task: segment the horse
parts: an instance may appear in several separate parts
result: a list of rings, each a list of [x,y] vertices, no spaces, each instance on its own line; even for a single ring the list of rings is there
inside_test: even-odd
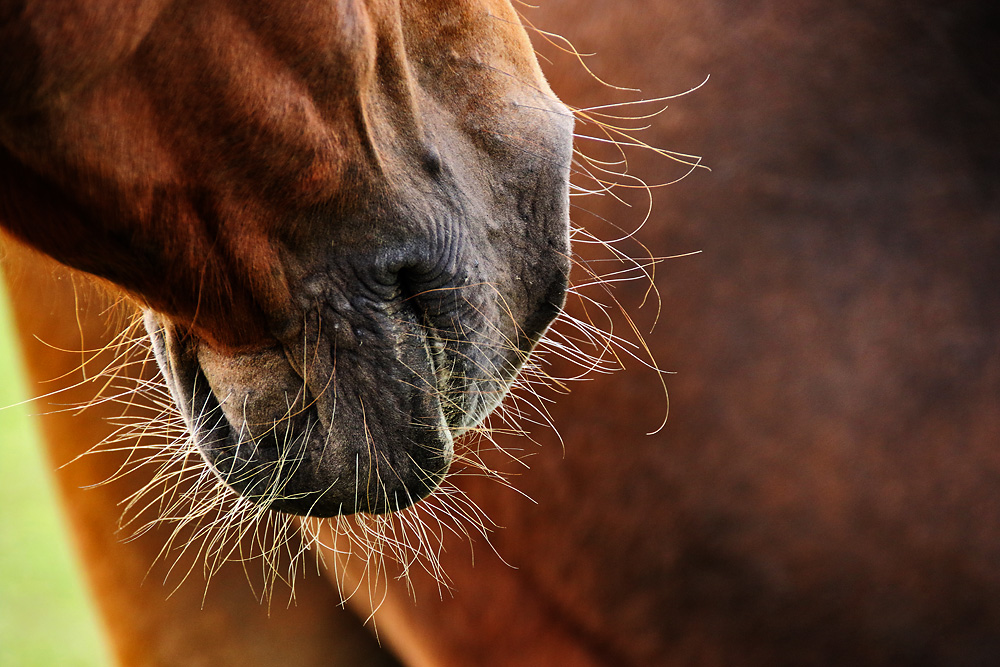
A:
[[[575,386],[547,409],[555,431],[531,431],[536,445],[498,435],[501,447],[530,447],[530,468],[511,478],[530,503],[480,474],[453,481],[499,527],[472,559],[461,536],[443,536],[437,562],[448,582],[416,568],[406,580],[370,576],[351,554],[327,550],[326,577],[300,577],[293,606],[259,604],[239,568],[218,568],[207,593],[187,582],[165,601],[162,588],[138,585],[165,544],[153,530],[122,544],[113,537],[118,502],[145,481],[114,477],[123,460],[89,455],[58,473],[67,510],[119,660],[126,664],[395,664],[433,665],[904,664],[992,664],[1000,654],[997,495],[1000,359],[996,277],[1000,222],[998,100],[990,25],[998,10],[983,2],[890,4],[882,0],[834,5],[813,0],[733,6],[708,0],[667,6],[593,1],[584,6],[550,3],[530,13],[539,49],[550,38],[548,85],[583,114],[609,113],[618,122],[650,122],[641,143],[707,156],[710,167],[655,192],[655,207],[637,236],[656,254],[702,253],[656,263],[659,320],[644,340],[653,362]],[[160,313],[149,325],[160,359],[198,339],[230,355],[256,355],[253,344],[290,325],[252,310],[274,308],[281,295],[255,296],[273,263],[258,258],[233,261],[235,275],[206,275],[204,304],[157,293],[171,276],[106,275]],[[12,258],[16,308],[29,369],[39,381],[72,373],[79,359],[52,349],[77,349],[81,335],[70,313],[94,288],[55,269],[35,270],[39,257]],[[249,181],[259,172],[279,181],[258,193],[287,204],[324,200],[323,179],[246,139],[227,162],[209,145],[205,161],[222,166],[196,182]],[[536,113],[492,147],[554,169],[539,128],[564,118],[534,69],[523,66]],[[64,462],[104,436],[112,406],[102,402],[78,416],[56,411],[43,419],[53,457]],[[656,97],[709,82],[659,115],[605,106],[632,91],[608,90],[596,78],[613,74]],[[573,200],[576,224],[613,226],[623,215],[618,199],[641,210],[647,189]],[[676,180],[673,166],[657,151],[630,153],[627,169],[654,184]],[[590,59],[560,64],[548,26],[568,35]],[[615,286],[618,301],[636,305],[649,297],[649,284],[629,280]],[[110,242],[137,241],[120,255],[101,254],[110,265],[158,246],[119,232]],[[52,229],[56,194],[29,206],[38,229]],[[414,137],[455,131],[429,124],[388,139],[394,150],[412,146]],[[238,385],[245,368],[211,357],[208,369]],[[110,72],[132,43],[119,33],[99,70]],[[367,509],[404,511],[399,495],[366,497]],[[79,324],[87,341],[109,337],[93,311]],[[165,9],[143,25],[172,26],[199,22]],[[662,427],[661,369],[669,370],[670,416]],[[282,549],[326,545],[294,530]],[[489,115],[497,109],[466,92],[468,113]],[[246,55],[223,30],[208,46]],[[242,487],[257,503],[270,497],[253,476]],[[224,128],[230,99],[207,91]],[[85,183],[94,200],[106,195],[114,178]],[[520,364],[533,335],[503,350]],[[279,32],[268,55],[294,45],[289,29]],[[387,89],[385,103],[398,113],[406,94]],[[421,67],[448,61],[447,52],[431,49]],[[551,376],[572,375],[567,360],[553,359]],[[434,21],[404,32],[407,49]],[[86,403],[89,388],[69,388],[68,399]],[[115,481],[84,493],[77,487],[109,477]],[[234,316],[219,325],[231,288]],[[585,266],[592,248],[578,244],[579,264]],[[83,240],[73,235],[68,252],[82,254]],[[175,106],[182,97],[154,77]],[[569,301],[569,313],[586,318],[582,304]],[[45,331],[48,347],[33,343],[31,333]],[[458,70],[444,64],[435,73],[448,79]],[[436,444],[434,461],[448,457],[448,447]],[[115,147],[96,131],[84,139]],[[378,642],[361,627],[372,617]],[[519,20],[493,21],[513,32]],[[442,165],[457,158],[440,148]],[[142,280],[158,283],[146,297]]]

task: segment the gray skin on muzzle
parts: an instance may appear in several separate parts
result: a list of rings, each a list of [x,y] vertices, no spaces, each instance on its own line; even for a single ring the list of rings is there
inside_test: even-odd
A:
[[[230,488],[253,501],[284,513],[325,517],[358,512],[385,513],[410,506],[437,488],[453,460],[455,439],[478,425],[502,398],[528,354],[563,306],[569,271],[568,176],[572,136],[571,114],[550,97],[540,95],[520,110],[517,122],[533,131],[533,151],[438,133],[432,168],[407,172],[408,186],[389,188],[347,219],[314,211],[315,240],[304,248],[287,249],[284,269],[296,309],[281,315],[274,346],[248,353],[223,354],[158,313],[147,311],[145,321],[160,369],[203,458]]]

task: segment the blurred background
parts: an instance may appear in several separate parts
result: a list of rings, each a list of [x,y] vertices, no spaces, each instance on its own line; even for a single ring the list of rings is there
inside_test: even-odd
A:
[[[26,398],[19,358],[13,337],[6,292],[0,283],[0,426],[0,664],[4,667],[39,666],[85,666],[110,664],[97,619],[78,573],[74,548],[59,513],[50,475],[51,463],[47,460],[30,415],[37,409],[33,404],[17,404]]]

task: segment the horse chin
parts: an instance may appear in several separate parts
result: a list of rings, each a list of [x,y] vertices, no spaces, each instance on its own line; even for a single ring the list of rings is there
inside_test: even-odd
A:
[[[357,513],[381,514],[404,509],[430,494],[443,481],[453,459],[455,434],[472,426],[469,417],[449,423],[444,406],[454,399],[438,384],[437,355],[417,329],[402,333],[393,349],[380,348],[368,354],[341,351],[334,357],[314,348],[306,353],[312,358],[295,360],[296,351],[281,345],[249,353],[223,354],[179,331],[154,313],[146,313],[146,325],[160,369],[200,453],[218,478],[239,495],[263,507],[290,514],[323,517]],[[486,411],[470,405],[467,415]]]

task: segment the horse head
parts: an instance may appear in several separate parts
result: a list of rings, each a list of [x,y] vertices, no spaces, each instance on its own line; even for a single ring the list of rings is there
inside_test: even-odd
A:
[[[530,351],[562,307],[569,269],[567,193],[573,119],[548,88],[517,15],[505,1],[330,2],[301,12],[286,3],[213,0],[179,8],[165,2],[124,7],[106,3],[71,8],[41,4],[11,23],[5,45],[35,56],[27,69],[0,77],[1,220],[12,235],[62,262],[120,287],[141,304],[158,365],[203,457],[229,486],[257,503],[288,513],[321,516],[402,509],[433,491],[451,465],[454,439],[477,426],[501,399]]]

